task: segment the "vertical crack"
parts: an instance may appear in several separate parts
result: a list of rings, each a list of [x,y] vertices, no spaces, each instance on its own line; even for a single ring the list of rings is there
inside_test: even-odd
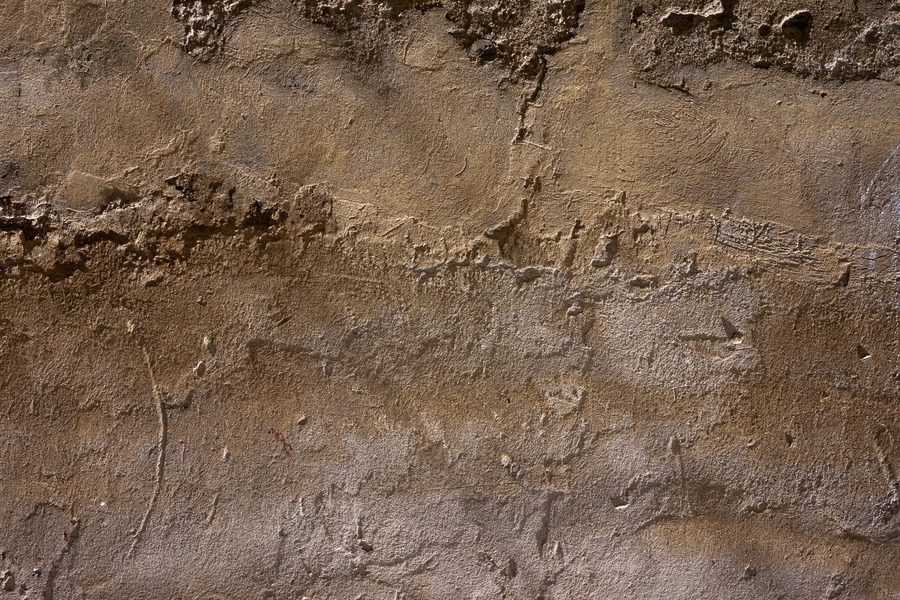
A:
[[[145,363],[147,367],[158,414],[159,430],[156,475],[154,489],[140,524],[135,532],[128,556],[133,556],[157,504],[163,483],[166,455],[168,431],[165,398],[158,385],[150,356],[145,344],[139,335],[135,335],[138,344],[143,354]],[[134,334],[134,325],[130,321],[128,327],[129,332]]]
[[[47,574],[42,595],[42,600],[53,600],[54,594],[54,586],[61,570],[63,561],[70,551],[77,539],[80,533],[80,520],[72,514],[71,519],[72,529],[64,534],[65,543],[47,570]]]

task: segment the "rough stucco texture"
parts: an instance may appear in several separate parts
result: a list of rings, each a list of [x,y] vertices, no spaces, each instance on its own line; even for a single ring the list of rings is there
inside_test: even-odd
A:
[[[781,598],[900,599],[900,3],[881,0],[639,0],[3,0],[0,17],[0,599],[383,599]]]

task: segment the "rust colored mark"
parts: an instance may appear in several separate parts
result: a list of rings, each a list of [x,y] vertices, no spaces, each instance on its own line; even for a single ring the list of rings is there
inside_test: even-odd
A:
[[[284,452],[287,457],[291,457],[293,452],[293,448],[291,444],[287,441],[283,434],[274,428],[270,428],[268,432],[276,438],[281,444]]]

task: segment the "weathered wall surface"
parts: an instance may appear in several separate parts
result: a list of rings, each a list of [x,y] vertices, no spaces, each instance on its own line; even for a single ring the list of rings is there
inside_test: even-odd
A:
[[[900,598],[900,4],[880,0],[606,1],[554,0],[96,0],[5,0],[0,8],[0,599],[408,598]]]

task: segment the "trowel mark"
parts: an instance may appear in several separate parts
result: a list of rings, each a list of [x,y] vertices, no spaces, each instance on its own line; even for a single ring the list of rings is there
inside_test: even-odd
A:
[[[900,146],[897,146],[885,160],[861,195],[861,202],[864,207],[872,206],[883,207],[889,204],[900,204]]]
[[[873,211],[868,216],[869,224],[869,242],[893,242],[900,233],[900,145],[890,153],[861,194],[860,203],[863,209]]]
[[[893,447],[893,437],[885,426],[879,426],[875,433],[873,440],[873,445],[878,461],[882,468],[889,487],[889,499],[879,504],[876,509],[875,520],[883,524],[892,519],[900,510],[900,481],[894,468],[888,457],[888,453],[881,439],[882,435],[890,437]]]
[[[553,503],[563,493],[555,491],[548,491],[541,505],[541,514],[537,529],[535,532],[535,537],[537,545],[537,549],[540,556],[543,556],[545,547],[549,537],[549,528]]]
[[[216,493],[206,519],[207,525],[211,525],[215,516],[219,499],[219,495],[220,494]]]
[[[670,450],[677,460],[679,468],[679,474],[681,497],[681,502],[680,511],[684,516],[686,508],[688,516],[693,513],[691,507],[687,488],[683,458],[681,454],[681,446],[679,438],[674,435],[670,437],[669,446]]]

